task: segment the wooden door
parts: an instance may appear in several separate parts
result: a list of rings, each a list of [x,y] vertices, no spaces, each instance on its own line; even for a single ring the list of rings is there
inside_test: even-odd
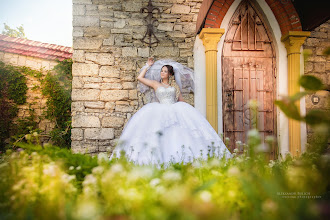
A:
[[[244,0],[238,7],[232,18],[225,38],[222,56],[223,113],[224,136],[230,138],[230,142],[229,147],[232,152],[235,147],[235,143],[239,141],[246,143],[248,130],[255,127],[259,129],[263,142],[266,136],[272,135],[276,138],[276,114],[273,102],[276,94],[276,71],[275,64],[276,60],[273,42],[267,26],[262,16],[252,4],[248,0]],[[257,100],[259,104],[257,113],[254,113],[249,106],[249,100]],[[277,149],[271,149],[271,153],[270,157],[274,158]]]

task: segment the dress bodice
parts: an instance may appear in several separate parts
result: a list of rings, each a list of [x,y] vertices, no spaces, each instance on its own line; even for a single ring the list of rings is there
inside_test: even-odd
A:
[[[156,95],[158,99],[161,104],[174,104],[176,101],[176,88],[172,87],[170,87],[166,88],[161,86],[156,89]]]

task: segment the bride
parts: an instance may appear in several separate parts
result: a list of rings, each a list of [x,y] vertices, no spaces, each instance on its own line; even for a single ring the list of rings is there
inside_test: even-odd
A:
[[[230,158],[231,154],[221,139],[203,115],[193,107],[185,102],[180,91],[182,87],[187,86],[187,79],[193,79],[186,74],[193,71],[192,70],[176,62],[169,60],[162,60],[154,62],[153,58],[148,58],[147,64],[141,71],[137,79],[140,83],[140,91],[144,92],[152,87],[151,93],[156,102],[152,102],[145,105],[131,117],[124,128],[117,145],[110,158],[116,157],[120,157],[121,153],[125,153],[128,160],[138,164],[155,164],[157,165],[181,162],[186,163],[191,162],[195,159],[206,159],[210,156]],[[193,87],[193,81],[190,86]]]

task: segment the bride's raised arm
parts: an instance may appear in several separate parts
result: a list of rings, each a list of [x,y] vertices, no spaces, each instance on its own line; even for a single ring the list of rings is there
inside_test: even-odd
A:
[[[145,78],[145,75],[148,69],[152,66],[154,62],[153,58],[148,58],[147,64],[150,65],[147,68],[143,69],[137,78],[140,82],[155,89],[156,85],[157,85],[157,81],[153,80],[152,80]]]

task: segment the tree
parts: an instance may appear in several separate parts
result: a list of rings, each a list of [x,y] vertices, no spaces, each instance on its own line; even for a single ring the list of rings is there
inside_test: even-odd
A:
[[[27,39],[26,38],[24,28],[22,24],[18,27],[15,28],[17,29],[12,29],[10,26],[5,23],[4,24],[4,31],[3,29],[2,34],[12,37],[16,37],[23,38]]]

